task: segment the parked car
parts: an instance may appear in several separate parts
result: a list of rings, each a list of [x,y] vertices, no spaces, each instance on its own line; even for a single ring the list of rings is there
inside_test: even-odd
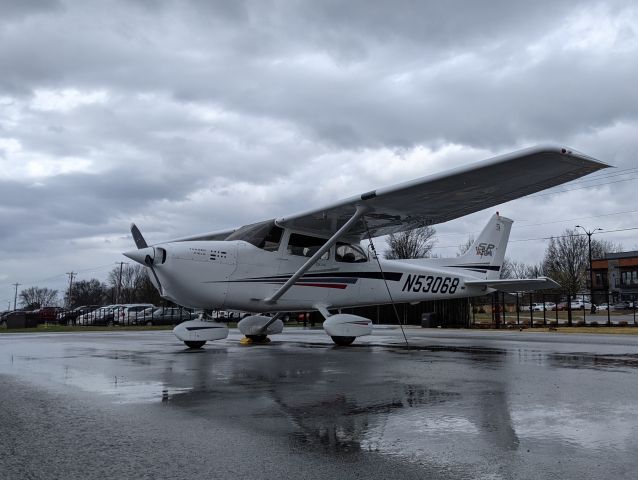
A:
[[[156,308],[153,304],[145,303],[143,304],[129,304],[123,305],[121,309],[118,310],[116,322],[122,325],[139,324],[145,323],[146,315],[142,313],[148,310]]]
[[[591,310],[592,304],[589,302],[579,300],[575,300],[571,302],[571,309],[574,310],[583,310],[583,309],[587,310]]]
[[[622,301],[614,304],[612,307],[615,310],[628,310],[633,309],[633,302],[629,301]]]
[[[77,323],[83,325],[108,326],[116,324],[116,316],[118,312],[123,306],[116,304],[102,307],[82,315],[77,319]]]
[[[159,307],[154,310],[151,313],[144,321],[146,325],[172,325],[197,318],[198,314],[187,309],[176,307]],[[147,313],[146,311],[142,311],[142,313]]]
[[[546,302],[544,303],[546,311],[547,310],[552,311],[556,310],[557,306],[556,303],[552,302]]]
[[[609,310],[609,305],[606,303],[603,303],[596,305],[596,310],[599,311],[605,311]]]
[[[99,307],[99,305],[87,305],[77,307],[71,310],[64,310],[58,313],[56,319],[58,323],[63,324],[75,324],[79,316],[80,316],[93,311]]]
[[[38,323],[51,323],[56,321],[57,315],[62,309],[59,307],[45,306],[32,311],[31,314],[36,318]]]
[[[530,310],[535,311],[543,311],[544,308],[543,303],[532,303],[531,306],[529,304],[525,305],[521,305],[519,310],[525,312],[529,312]]]

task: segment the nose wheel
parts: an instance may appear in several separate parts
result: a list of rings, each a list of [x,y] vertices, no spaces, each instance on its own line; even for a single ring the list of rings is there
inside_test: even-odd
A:
[[[203,347],[206,342],[207,341],[184,341],[185,344],[188,348],[193,349],[198,349]]]

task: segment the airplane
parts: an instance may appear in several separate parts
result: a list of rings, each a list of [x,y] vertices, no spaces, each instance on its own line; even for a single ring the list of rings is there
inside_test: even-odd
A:
[[[493,215],[468,251],[459,257],[394,260],[383,259],[360,246],[363,240],[445,222],[571,181],[609,166],[591,157],[560,146],[547,145],[529,148],[396,185],[366,192],[313,210],[263,221],[228,230],[210,232],[176,239],[149,246],[135,223],[130,226],[137,249],[123,254],[148,268],[150,279],[162,297],[186,307],[206,310],[229,309],[255,313],[239,321],[238,328],[244,336],[243,343],[270,341],[267,336],[283,332],[283,323],[280,317],[284,312],[319,311],[324,318],[323,328],[337,345],[350,345],[357,337],[372,334],[372,320],[356,315],[340,313],[340,308],[479,296],[496,290],[514,292],[558,287],[554,280],[544,277],[533,279],[500,279],[499,275],[513,221],[497,213]],[[229,331],[227,325],[201,318],[178,324],[172,332],[191,349],[200,348],[208,341],[227,338]]]

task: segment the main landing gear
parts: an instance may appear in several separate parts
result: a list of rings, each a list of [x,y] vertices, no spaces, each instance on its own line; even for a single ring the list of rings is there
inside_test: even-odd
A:
[[[272,317],[262,315],[253,315],[243,318],[238,324],[238,328],[245,336],[239,343],[243,345],[264,344],[271,342],[267,335],[277,334],[283,331],[284,324],[279,318],[282,313],[278,313]]]
[[[331,336],[331,338],[336,345],[341,346],[348,346],[352,344],[356,338],[357,337],[351,336]]]

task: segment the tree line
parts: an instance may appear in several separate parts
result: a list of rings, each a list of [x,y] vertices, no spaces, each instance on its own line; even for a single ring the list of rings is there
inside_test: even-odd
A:
[[[105,282],[94,278],[87,280],[80,280],[72,283],[61,296],[58,290],[33,286],[22,290],[19,295],[19,301],[21,308],[30,310],[45,306],[63,306],[69,308],[85,305],[101,305],[117,303],[150,303],[158,306],[162,301],[161,297],[151,282],[144,266],[136,264],[113,268],[108,274]]]

